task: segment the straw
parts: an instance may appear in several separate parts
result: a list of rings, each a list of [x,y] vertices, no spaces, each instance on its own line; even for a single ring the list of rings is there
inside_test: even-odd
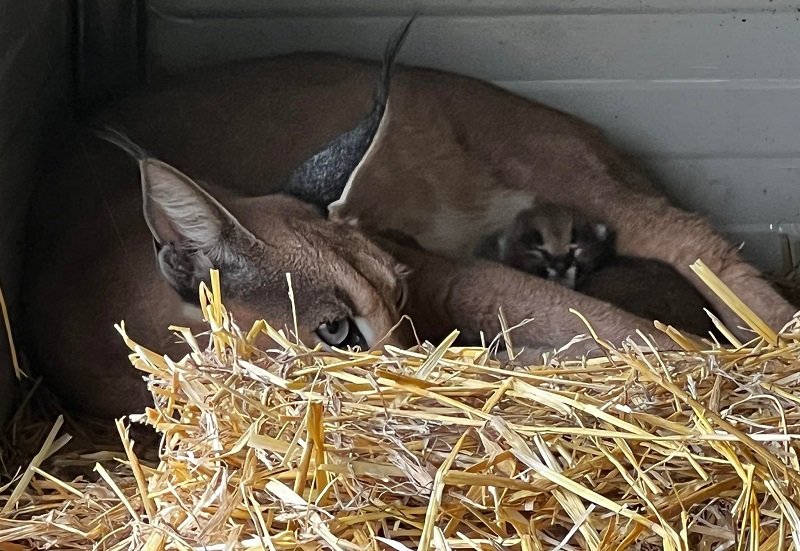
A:
[[[484,347],[452,347],[457,334],[407,350],[332,352],[307,348],[262,320],[249,330],[240,330],[225,307],[217,274],[200,292],[210,333],[205,344],[185,330],[186,357],[176,362],[131,340],[122,324],[117,327],[134,363],[146,376],[156,404],[142,418],[157,429],[164,443],[157,465],[141,461],[122,421],[117,423],[123,462],[86,456],[68,459],[96,469],[95,476],[62,481],[43,461],[56,461],[58,425],[52,428],[36,458],[0,496],[0,551],[37,548],[184,550],[386,549],[639,550],[799,550],[800,532],[800,326],[796,320],[778,338],[701,264],[698,272],[761,338],[750,344],[701,346],[673,328],[663,328],[684,350],[668,352],[630,342],[615,349],[581,316],[607,357],[518,367],[492,359]],[[254,348],[256,335],[267,335],[275,341],[269,351]]]

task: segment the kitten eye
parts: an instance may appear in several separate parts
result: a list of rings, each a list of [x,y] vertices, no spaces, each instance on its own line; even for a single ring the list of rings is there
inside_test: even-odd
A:
[[[319,326],[315,332],[320,339],[328,346],[342,349],[359,347],[363,350],[367,349],[366,340],[359,330],[355,322],[350,318],[341,318],[333,321],[324,323]]]
[[[573,252],[574,257],[582,256],[584,252],[582,248],[578,246],[577,245]]]
[[[541,233],[537,230],[529,230],[522,235],[520,239],[521,243],[525,246],[531,248],[538,246],[543,244],[543,239]]]

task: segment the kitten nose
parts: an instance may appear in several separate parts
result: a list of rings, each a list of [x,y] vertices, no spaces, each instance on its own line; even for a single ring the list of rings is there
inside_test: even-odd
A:
[[[562,277],[566,273],[570,266],[565,259],[557,259],[553,264],[553,268],[555,272],[558,277]]]

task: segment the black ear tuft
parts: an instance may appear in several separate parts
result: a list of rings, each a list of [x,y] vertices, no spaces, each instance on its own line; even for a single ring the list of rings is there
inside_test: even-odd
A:
[[[142,147],[135,143],[121,130],[111,126],[106,126],[98,128],[94,128],[93,132],[97,137],[115,145],[127,153],[136,160],[140,162],[147,158],[152,157]]]
[[[366,154],[377,132],[384,115],[388,100],[391,77],[397,55],[408,34],[415,14],[387,44],[384,54],[380,81],[378,85],[372,110],[356,127],[342,134],[330,142],[320,151],[300,165],[292,174],[284,187],[285,192],[318,207],[322,213],[326,213],[328,205],[341,198],[349,178]]]
[[[189,177],[170,165],[152,157],[117,130],[105,129],[97,134],[102,138],[120,147],[138,161],[141,178],[144,217],[152,235],[157,264],[162,275],[185,300],[196,302],[199,283],[208,280],[210,268],[230,271],[239,270],[246,267],[245,255],[239,253],[255,239],[223,206]]]
[[[383,55],[382,66],[381,80],[376,92],[376,108],[380,108],[381,115],[387,104],[391,78],[394,67],[396,57],[406,40],[412,24],[417,17],[415,13],[405,24],[388,42]]]

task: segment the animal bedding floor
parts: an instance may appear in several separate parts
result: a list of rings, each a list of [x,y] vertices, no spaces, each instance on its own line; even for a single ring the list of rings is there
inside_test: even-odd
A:
[[[20,443],[36,440],[39,453],[0,490],[0,551],[31,549],[343,549],[465,549],[576,550],[581,549],[800,550],[800,322],[776,335],[751,318],[755,340],[740,347],[700,346],[675,333],[676,351],[653,351],[641,339],[618,350],[607,346],[607,358],[516,368],[488,359],[487,350],[428,346],[413,350],[390,349],[385,355],[324,353],[307,349],[263,323],[241,334],[228,318],[216,287],[202,290],[210,331],[208,348],[186,334],[188,359],[176,364],[127,340],[135,366],[146,375],[158,405],[142,417],[162,436],[161,455],[146,462],[141,444],[133,445],[122,422],[115,426],[118,451],[83,453],[68,449],[65,424],[44,425],[31,421],[16,433]],[[251,346],[258,332],[267,332],[282,346],[268,353]],[[747,314],[733,297],[730,305]]]

